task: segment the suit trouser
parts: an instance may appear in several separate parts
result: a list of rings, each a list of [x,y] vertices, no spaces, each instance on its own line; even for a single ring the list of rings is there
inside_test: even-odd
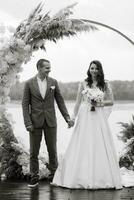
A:
[[[56,170],[58,165],[57,156],[57,127],[49,127],[45,121],[42,129],[34,129],[34,131],[30,133],[30,168],[31,178],[39,178],[39,163],[38,158],[40,147],[41,142],[42,138],[42,134],[44,131],[44,135],[46,144],[49,157],[49,163],[48,167],[53,175]]]

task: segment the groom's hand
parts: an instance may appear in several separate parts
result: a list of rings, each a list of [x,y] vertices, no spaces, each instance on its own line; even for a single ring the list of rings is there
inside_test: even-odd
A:
[[[70,128],[74,126],[74,121],[70,119],[68,121],[68,128]]]
[[[27,126],[26,128],[28,132],[33,132],[34,130],[34,129],[33,125],[29,125],[31,126]]]

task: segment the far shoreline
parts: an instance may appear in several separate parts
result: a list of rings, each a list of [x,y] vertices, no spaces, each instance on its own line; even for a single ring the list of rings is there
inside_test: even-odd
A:
[[[134,100],[116,100],[115,99],[114,104],[134,104]],[[20,100],[12,100],[7,104],[21,104],[22,101]],[[75,100],[65,100],[66,103],[75,103]]]
[[[114,104],[112,108],[112,111],[130,111],[134,112],[134,101],[128,100],[130,101],[126,100],[128,101],[124,100],[117,100],[119,101],[114,101]],[[21,100],[16,100],[18,101],[10,101],[9,104],[8,102],[6,106],[7,110],[9,108],[15,108],[19,107],[17,108],[21,107],[22,103]],[[65,103],[68,109],[69,108],[70,108],[71,106],[72,110],[75,104],[75,101],[73,100],[66,100]],[[57,110],[57,104],[55,104],[56,108]]]

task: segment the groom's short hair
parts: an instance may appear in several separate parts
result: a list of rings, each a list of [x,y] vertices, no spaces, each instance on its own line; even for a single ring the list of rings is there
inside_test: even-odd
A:
[[[36,65],[37,69],[38,69],[39,66],[42,66],[43,62],[51,63],[50,62],[50,61],[46,59],[39,59]]]

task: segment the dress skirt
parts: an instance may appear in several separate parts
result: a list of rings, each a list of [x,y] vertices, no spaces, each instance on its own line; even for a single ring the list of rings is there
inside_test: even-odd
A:
[[[52,184],[58,186],[69,188],[98,189],[102,189],[111,188],[120,189],[122,188],[120,172],[117,156],[111,132],[109,126],[107,117],[105,113],[105,108],[101,107],[97,107],[95,111],[91,111],[88,103],[83,102],[80,106],[76,122],[71,139],[63,159],[59,164],[59,166],[55,174]]]

